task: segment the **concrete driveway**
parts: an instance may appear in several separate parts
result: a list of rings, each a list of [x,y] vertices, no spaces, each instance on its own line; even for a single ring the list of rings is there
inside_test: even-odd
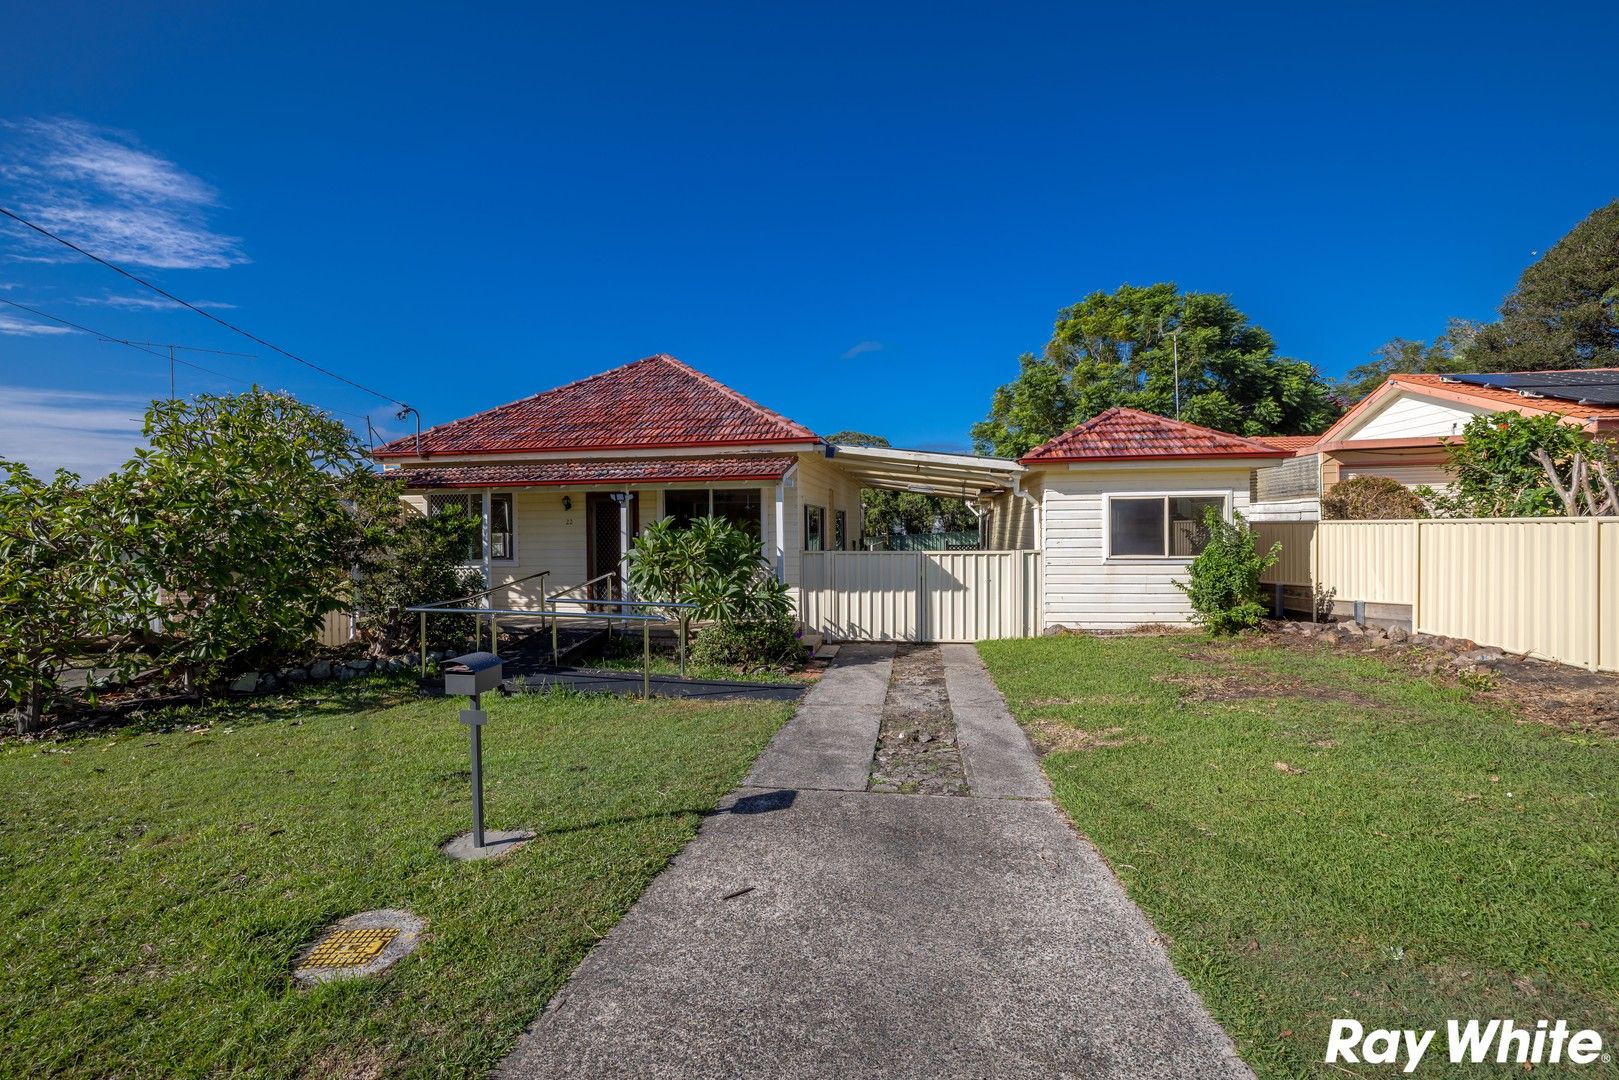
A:
[[[969,647],[941,647],[967,797],[874,793],[867,790],[889,684],[893,647],[849,645],[756,764],[748,778],[577,970],[498,1071],[506,1077],[934,1077],[1239,1078],[1252,1076],[1194,993],[1174,971],[1154,931],[1095,852],[1050,802],[1035,756]]]

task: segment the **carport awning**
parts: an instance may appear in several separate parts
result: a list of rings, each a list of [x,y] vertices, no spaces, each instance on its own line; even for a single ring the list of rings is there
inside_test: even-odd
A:
[[[1024,472],[1024,467],[1014,460],[971,455],[835,444],[831,447],[833,459],[846,472],[854,476],[865,487],[969,498],[986,496],[1012,489],[1016,478]]]

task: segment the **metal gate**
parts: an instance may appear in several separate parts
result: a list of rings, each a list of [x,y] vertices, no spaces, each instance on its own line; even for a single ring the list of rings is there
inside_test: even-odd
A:
[[[987,639],[1029,637],[1039,633],[1041,608],[1041,553],[1037,551],[910,552],[826,552],[802,553],[799,614],[806,627],[832,641],[968,642]]]

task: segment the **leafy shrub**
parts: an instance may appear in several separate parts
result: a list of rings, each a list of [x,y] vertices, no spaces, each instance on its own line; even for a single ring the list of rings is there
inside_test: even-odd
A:
[[[481,573],[464,565],[467,552],[482,530],[479,520],[456,508],[425,516],[399,499],[399,485],[390,483],[378,492],[365,523],[375,534],[375,542],[368,544],[357,572],[354,590],[358,634],[379,653],[388,654],[416,647],[419,643],[420,624],[418,616],[405,610],[410,606],[445,601],[472,594],[484,586]],[[467,633],[465,618],[428,618],[429,648],[459,646]]]
[[[158,664],[182,674],[188,684],[205,690],[236,669],[272,664],[307,647],[327,613],[348,608],[352,571],[380,534],[362,529],[355,508],[374,504],[394,488],[371,467],[364,448],[342,422],[288,395],[255,389],[247,393],[152,402],[142,430],[148,442],[122,470],[107,480],[101,502],[125,530],[125,552],[154,594],[162,597],[156,634]]]
[[[1322,499],[1321,514],[1325,520],[1387,520],[1427,517],[1427,509],[1419,496],[1396,481],[1385,477],[1362,475],[1338,482]]]
[[[122,535],[100,506],[100,486],[84,487],[73,474],[60,470],[49,483],[34,476],[23,464],[0,460],[0,704],[18,707],[20,731],[35,730],[46,712],[79,695],[93,696],[88,689],[76,693],[59,685],[62,673],[94,653],[98,667],[112,667],[117,675],[131,674],[137,654],[128,648],[128,635],[152,614],[150,597],[121,548]]]
[[[697,610],[683,610],[678,617],[687,626],[694,617],[730,625],[767,626],[790,618],[791,606],[786,585],[776,579],[755,538],[724,519],[705,516],[682,528],[670,517],[651,524],[640,534],[628,556],[630,586],[640,599],[697,604]]]
[[[701,630],[692,648],[692,661],[701,664],[726,665],[747,668],[778,667],[795,667],[804,660],[805,648],[791,619],[783,618],[737,623],[718,623]]]
[[[1265,613],[1260,597],[1260,576],[1279,556],[1282,544],[1276,543],[1265,556],[1258,553],[1254,534],[1239,514],[1230,522],[1224,521],[1217,509],[1209,508],[1203,522],[1208,537],[1207,544],[1189,566],[1188,581],[1175,583],[1189,598],[1196,621],[1216,634],[1233,633],[1256,626]]]
[[[1611,441],[1599,439],[1563,423],[1554,415],[1525,416],[1510,411],[1473,417],[1463,429],[1462,439],[1446,446],[1456,479],[1450,490],[1433,498],[1435,514],[1448,517],[1609,516],[1619,513],[1619,454]]]

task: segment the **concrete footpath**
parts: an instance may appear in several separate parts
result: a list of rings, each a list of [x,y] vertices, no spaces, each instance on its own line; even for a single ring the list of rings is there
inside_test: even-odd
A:
[[[504,1077],[917,1077],[1252,1078],[1225,1035],[1171,965],[1156,934],[1099,857],[1053,806],[1036,758],[970,646],[940,646],[970,797],[881,794],[866,791],[894,647],[845,644],[834,664],[734,792],[624,918],[590,954],[497,1071]]]

